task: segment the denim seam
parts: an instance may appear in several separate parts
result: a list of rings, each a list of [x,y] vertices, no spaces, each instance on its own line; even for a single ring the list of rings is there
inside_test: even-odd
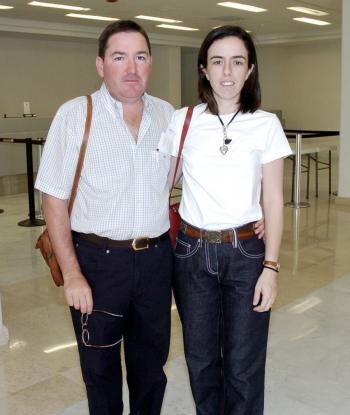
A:
[[[179,244],[184,246],[189,249],[191,248],[191,244],[190,244],[186,242],[181,240],[182,239],[176,238],[176,242],[179,243]]]
[[[218,275],[218,271],[215,271],[211,266],[210,256],[209,251],[209,243],[205,242],[205,249],[206,263],[208,272],[213,275]]]
[[[244,250],[239,240],[238,241],[238,248],[242,255],[248,258],[252,258],[255,259],[264,257],[265,253],[265,252],[260,253],[262,254],[250,254]]]
[[[175,249],[174,253],[174,256],[181,259],[184,259],[192,257],[199,249],[200,245],[200,240],[197,240],[197,242],[194,249],[186,254],[177,254]]]

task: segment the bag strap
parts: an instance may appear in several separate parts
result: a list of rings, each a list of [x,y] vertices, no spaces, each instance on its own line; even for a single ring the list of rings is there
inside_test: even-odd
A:
[[[183,148],[185,140],[191,120],[193,112],[194,107],[188,107],[183,127],[180,141],[178,154],[172,184],[169,196],[169,204],[170,202],[170,196],[175,184],[175,181],[178,168],[180,161]]]
[[[90,130],[92,115],[92,100],[91,95],[87,95],[87,113],[86,117],[84,133],[83,138],[81,145],[75,174],[71,193],[68,206],[68,213],[70,217],[71,213],[75,199],[80,178],[86,151]]]

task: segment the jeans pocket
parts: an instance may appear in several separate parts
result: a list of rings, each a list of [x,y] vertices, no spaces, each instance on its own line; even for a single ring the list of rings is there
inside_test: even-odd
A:
[[[176,244],[174,252],[174,256],[178,258],[184,258],[182,259],[188,258],[194,255],[198,250],[200,246],[200,240],[190,238],[186,238],[186,241],[182,239],[181,234],[182,233],[179,233],[176,239]]]
[[[246,240],[238,240],[238,249],[243,256],[247,258],[256,259],[263,258],[265,255],[265,244],[263,240],[264,239],[259,239],[256,235],[251,238]]]

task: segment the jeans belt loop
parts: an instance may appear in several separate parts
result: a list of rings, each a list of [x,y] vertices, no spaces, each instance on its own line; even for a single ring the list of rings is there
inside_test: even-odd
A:
[[[235,228],[232,229],[233,233],[233,247],[236,248],[237,248],[238,244],[238,241],[237,232]]]

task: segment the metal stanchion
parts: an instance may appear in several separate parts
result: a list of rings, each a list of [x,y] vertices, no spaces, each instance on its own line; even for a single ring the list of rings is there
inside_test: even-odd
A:
[[[293,231],[293,262],[292,273],[293,275],[297,274],[298,270],[299,262],[299,234],[300,214],[300,210],[298,209],[294,209],[296,210],[292,211],[293,215],[292,221]]]
[[[38,211],[35,213],[37,213],[39,218],[44,219],[43,212],[43,202],[42,193],[41,191],[37,191],[38,197],[37,199],[38,203]],[[38,166],[40,166],[41,158],[42,157],[43,145],[39,145],[38,148]],[[42,142],[44,141],[43,138],[41,138]]]
[[[301,202],[300,199],[301,174],[301,146],[302,134],[298,133],[297,135],[296,133],[296,151],[295,158],[296,164],[295,175],[293,179],[294,181],[294,195],[293,200],[294,201],[285,203],[286,206],[296,208],[303,208],[308,207],[311,205],[307,202]]]
[[[0,345],[5,345],[8,343],[9,337],[8,329],[3,324],[2,316],[1,297],[0,298]]]
[[[41,219],[37,219],[35,216],[34,181],[33,176],[33,165],[32,142],[31,138],[25,138],[26,148],[27,170],[28,199],[29,205],[29,219],[18,222],[19,227],[20,226],[30,227],[35,226],[41,226],[45,225],[45,221]]]

